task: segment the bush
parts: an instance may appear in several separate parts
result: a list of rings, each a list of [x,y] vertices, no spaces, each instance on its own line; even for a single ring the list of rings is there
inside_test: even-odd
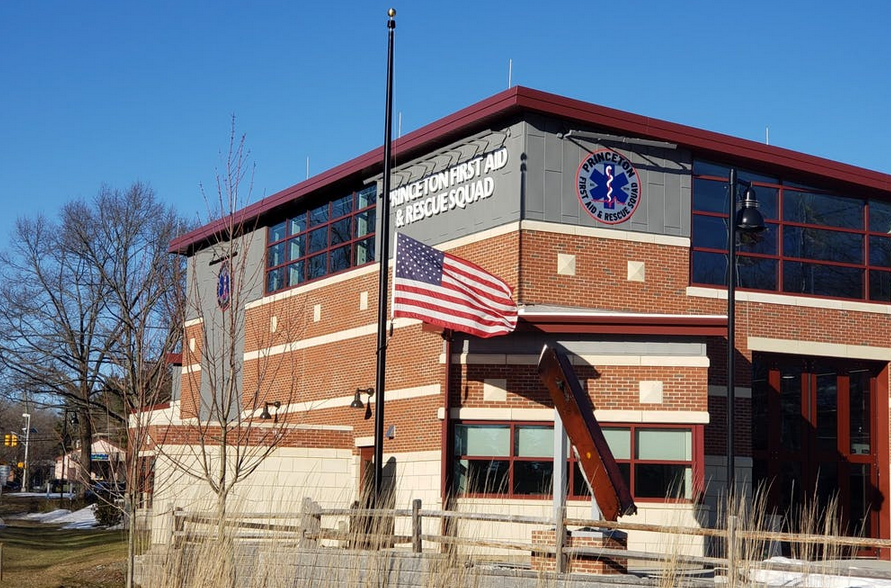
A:
[[[122,511],[112,503],[106,500],[99,500],[94,507],[94,512],[98,525],[105,527],[109,527],[117,525],[121,523],[123,515]]]

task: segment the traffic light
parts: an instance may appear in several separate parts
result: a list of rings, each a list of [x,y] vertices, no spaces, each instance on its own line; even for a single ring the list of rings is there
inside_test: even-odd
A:
[[[12,435],[10,434],[5,434],[4,439],[4,446],[11,446],[11,441]]]
[[[11,441],[10,446],[14,447],[18,445],[18,436],[15,434],[11,434],[10,437],[11,437]]]

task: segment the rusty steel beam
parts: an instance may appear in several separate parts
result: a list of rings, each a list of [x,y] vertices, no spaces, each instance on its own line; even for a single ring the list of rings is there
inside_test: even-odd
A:
[[[605,520],[616,521],[619,516],[634,514],[638,511],[594,414],[590,399],[583,390],[569,360],[563,353],[545,345],[539,361],[538,372],[548,390],[577,455],[579,464]]]

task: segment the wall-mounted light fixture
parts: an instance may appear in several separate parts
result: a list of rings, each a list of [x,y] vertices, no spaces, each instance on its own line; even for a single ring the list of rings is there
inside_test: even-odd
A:
[[[274,422],[277,423],[277,416],[278,410],[281,405],[280,401],[275,401],[271,402],[264,402],[264,406],[263,410],[260,415],[260,418],[264,420],[274,419]],[[277,410],[274,416],[270,414],[269,407],[272,406]]]
[[[366,408],[364,419],[367,420],[371,418],[371,408],[370,399],[374,392],[374,388],[371,387],[367,388],[357,388],[355,392],[354,398],[350,405],[351,408]],[[368,396],[367,404],[363,404],[360,395],[364,393]]]

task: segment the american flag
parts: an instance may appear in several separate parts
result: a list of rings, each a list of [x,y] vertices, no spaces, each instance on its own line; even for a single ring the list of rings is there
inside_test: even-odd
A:
[[[502,280],[483,270],[474,264],[444,252],[439,251],[405,235],[397,232],[395,253],[396,259],[393,293],[393,316],[415,318],[427,323],[483,337],[508,334],[516,328],[517,318],[517,308],[511,297],[511,288]]]

